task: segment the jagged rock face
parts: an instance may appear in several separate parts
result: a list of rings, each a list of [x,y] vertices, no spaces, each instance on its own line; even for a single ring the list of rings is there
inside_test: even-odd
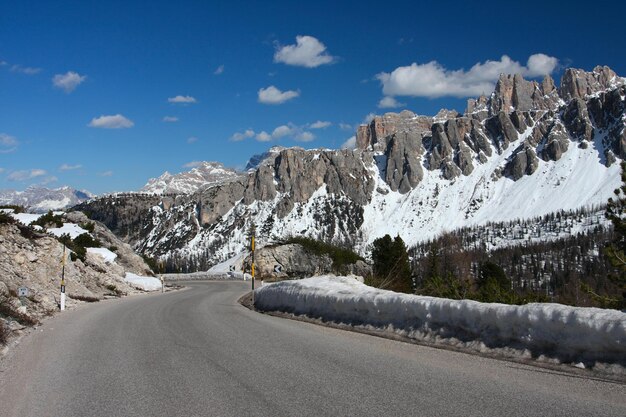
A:
[[[592,95],[616,86],[619,77],[608,67],[596,66],[592,72],[587,72],[577,69],[567,69],[562,77],[560,91],[560,95],[566,102],[576,98],[580,98],[584,99],[587,96]]]
[[[247,186],[244,195],[244,204],[250,204],[254,201],[266,201],[273,200],[279,193],[282,197],[278,214],[280,219],[290,212],[294,204],[307,201],[321,186],[325,184],[329,193],[336,194],[343,194],[358,204],[365,204],[369,199],[374,187],[373,182],[369,178],[364,160],[372,157],[361,152],[348,150],[336,151],[307,151],[300,149],[285,149],[272,158],[270,158],[252,174],[248,178]]]
[[[385,179],[393,191],[399,191],[402,193],[406,193],[416,186],[423,177],[423,170],[420,160],[424,152],[421,137],[414,132],[403,132],[392,135],[386,151],[387,159],[387,163],[385,169]]]
[[[418,116],[411,112],[406,110],[398,114],[390,113],[376,117],[367,125],[363,125],[358,127],[356,138],[357,149],[368,150],[381,151],[387,148],[387,138],[399,131],[410,131],[414,133],[423,135],[428,134],[432,126],[433,118],[425,116]]]
[[[558,96],[555,91],[554,86],[554,82],[550,76],[546,76],[540,85],[535,81],[527,81],[519,74],[512,75],[500,75],[500,77],[490,101],[490,115],[494,115],[500,112],[510,113],[515,110],[525,112],[533,110],[548,109],[554,108],[558,103]]]
[[[504,174],[514,180],[517,180],[521,178],[525,175],[532,175],[538,167],[538,160],[534,148],[527,143],[525,143],[518,148],[507,163],[504,170]]]

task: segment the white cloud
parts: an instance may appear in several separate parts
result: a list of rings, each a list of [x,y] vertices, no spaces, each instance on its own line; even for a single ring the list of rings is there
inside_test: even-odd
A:
[[[16,150],[19,143],[15,137],[9,135],[4,133],[0,133],[0,154],[10,153]]]
[[[373,113],[368,113],[364,118],[362,124],[368,124],[377,116]]]
[[[52,78],[53,86],[57,88],[61,89],[65,91],[65,93],[70,93],[88,77],[69,70],[66,74],[57,74]]]
[[[109,170],[107,171],[101,172],[99,175],[103,177],[109,177],[113,176],[113,171]]]
[[[396,108],[400,107],[405,106],[405,104],[399,102],[393,97],[386,96],[379,101],[378,106],[380,108]]]
[[[314,140],[316,136],[312,133],[307,131],[302,131],[304,132],[300,132],[294,136],[294,140],[301,142],[309,142]]]
[[[88,125],[89,127],[100,128],[112,129],[129,128],[134,126],[133,122],[120,114],[116,115],[103,115],[97,118],[93,118]]]
[[[198,167],[199,166],[204,162],[201,161],[192,161],[183,165],[184,168],[189,168],[189,169]]]
[[[330,64],[334,62],[335,58],[327,53],[326,46],[313,36],[302,36],[300,35],[296,37],[296,45],[277,46],[277,49],[274,55],[274,62],[286,63],[287,65],[300,66],[311,68],[326,64]]]
[[[266,132],[264,130],[256,135],[256,140],[262,142],[268,142],[272,140],[272,136]]]
[[[178,96],[168,98],[168,102],[170,103],[183,104],[190,104],[197,103],[197,101],[194,97],[187,95],[188,96],[176,95]]]
[[[286,125],[282,125],[275,128],[272,133],[272,138],[277,139],[293,134],[294,130],[294,128]]]
[[[247,129],[246,131],[242,132],[243,133],[238,132],[232,135],[230,139],[232,141],[241,141],[247,138],[252,138],[255,134],[255,132],[251,129]]]
[[[9,174],[7,178],[10,181],[24,181],[28,180],[47,175],[46,171],[42,169],[32,169],[30,170],[22,170],[14,171]]]
[[[309,128],[314,129],[323,129],[330,126],[333,123],[326,121],[317,121],[311,124],[310,124]]]
[[[194,143],[198,141],[198,138],[194,136],[190,136],[192,137],[187,138],[187,143],[190,144]]]
[[[312,141],[317,137],[311,132],[304,129],[310,128],[310,125],[297,126],[292,123],[282,125],[278,126],[269,133],[268,131],[261,131],[257,133],[253,129],[248,129],[242,132],[238,132],[232,135],[230,139],[232,141],[241,141],[249,138],[253,138],[260,142],[268,142],[281,139],[287,137],[299,142],[308,142]]]
[[[179,118],[175,116],[166,116],[161,120],[164,122],[172,123],[174,122],[178,122],[179,120]]]
[[[386,96],[409,96],[434,98],[446,96],[463,97],[475,96],[492,91],[501,73],[510,74],[518,73],[528,77],[535,77],[549,74],[557,67],[558,59],[542,54],[536,54],[529,57],[526,67],[504,55],[497,61],[488,61],[476,64],[467,71],[463,70],[448,70],[435,61],[424,64],[419,64],[414,63],[409,66],[399,67],[389,73],[381,72],[376,77],[382,82],[383,92]]]
[[[356,146],[356,136],[352,136],[344,142],[341,146],[341,149],[354,149]]]
[[[8,62],[4,61],[0,61],[0,66],[7,66],[8,64]]]
[[[59,179],[55,176],[50,176],[45,178],[39,183],[42,185],[47,185],[51,183],[59,181],[57,180]]]
[[[350,124],[346,124],[348,123],[340,122],[339,125],[340,129],[345,130],[354,130],[354,127]]]
[[[214,72],[214,75],[219,75],[223,73],[225,68],[224,65],[221,65],[217,67]]]
[[[82,168],[82,165],[80,164],[73,165],[65,164],[64,164],[59,167],[60,172],[61,171],[67,171],[74,170]]]
[[[4,173],[5,171],[5,169],[0,167],[0,174]]]
[[[261,88],[258,92],[258,102],[265,104],[270,104],[274,105],[281,104],[300,95],[299,91],[288,90],[283,92],[274,86],[272,85],[266,88]]]
[[[530,56],[527,62],[527,70],[524,75],[528,77],[537,77],[546,75],[550,74],[554,71],[558,64],[558,59],[554,57],[551,57],[541,53],[539,53]]]
[[[20,65],[16,64],[11,66],[11,71],[28,75],[33,75],[37,74],[43,70],[41,68],[31,67],[24,67]]]

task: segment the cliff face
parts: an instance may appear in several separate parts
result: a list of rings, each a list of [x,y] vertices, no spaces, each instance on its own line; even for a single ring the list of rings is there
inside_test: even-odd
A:
[[[407,111],[379,116],[357,130],[356,150],[312,150],[276,148],[257,158],[244,178],[238,177],[192,194],[163,196],[129,194],[104,197],[78,206],[93,218],[101,221],[141,252],[167,261],[170,269],[203,269],[245,248],[247,230],[254,224],[261,240],[266,242],[288,235],[304,235],[350,245],[362,251],[376,238],[388,233],[401,235],[409,244],[432,237],[444,230],[484,222],[542,215],[552,211],[574,209],[584,205],[603,204],[620,181],[617,160],[626,157],[626,81],[606,67],[597,67],[591,72],[570,69],[565,72],[558,88],[549,76],[541,82],[523,80],[520,76],[502,75],[492,96],[470,100],[463,116],[451,111],[442,111],[434,117],[419,116]]]
[[[422,178],[421,167],[415,162],[425,157],[424,169],[439,170],[446,179],[452,180],[462,175],[468,176],[478,164],[485,163],[487,158],[492,156],[492,150],[500,154],[522,135],[527,138],[516,150],[502,171],[495,174],[503,174],[516,180],[535,171],[538,158],[547,161],[558,161],[573,140],[577,146],[587,147],[597,138],[603,147],[601,157],[608,166],[617,158],[626,157],[624,122],[622,118],[625,111],[624,97],[626,93],[625,79],[618,77],[609,67],[597,67],[591,72],[574,69],[566,70],[557,89],[551,77],[546,76],[542,82],[528,81],[519,75],[501,75],[492,96],[469,100],[467,109],[463,117],[430,118],[406,112],[375,117],[369,124],[358,127],[356,142],[359,149],[385,154],[388,158],[385,179],[392,189],[405,193],[416,186]]]

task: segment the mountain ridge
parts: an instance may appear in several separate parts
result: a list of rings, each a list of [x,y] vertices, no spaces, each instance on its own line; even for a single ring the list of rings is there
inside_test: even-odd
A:
[[[618,159],[626,157],[626,81],[606,67],[597,67],[591,72],[567,69],[558,88],[548,76],[541,83],[524,80],[521,76],[502,75],[491,96],[468,101],[468,108],[463,116],[451,111],[443,111],[435,117],[420,116],[408,111],[377,116],[368,124],[358,128],[355,150],[308,150],[289,148],[266,153],[246,175],[192,194],[132,201],[132,196],[97,200],[79,207],[123,234],[140,252],[167,260],[210,265],[245,249],[247,229],[256,224],[260,244],[289,235],[301,235],[353,246],[363,254],[374,239],[384,234],[399,234],[410,245],[454,228],[486,222],[538,216],[554,211],[604,203],[620,182]],[[141,214],[126,219],[128,205]]]

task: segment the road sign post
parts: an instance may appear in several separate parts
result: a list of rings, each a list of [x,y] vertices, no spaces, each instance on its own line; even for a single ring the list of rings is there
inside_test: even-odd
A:
[[[65,310],[65,285],[64,274],[66,258],[66,248],[65,243],[63,247],[62,269],[61,285],[60,306],[60,310],[63,311]]]
[[[252,305],[254,308],[254,297],[255,275],[255,231],[253,227],[252,231],[251,242],[251,277],[252,299]]]

